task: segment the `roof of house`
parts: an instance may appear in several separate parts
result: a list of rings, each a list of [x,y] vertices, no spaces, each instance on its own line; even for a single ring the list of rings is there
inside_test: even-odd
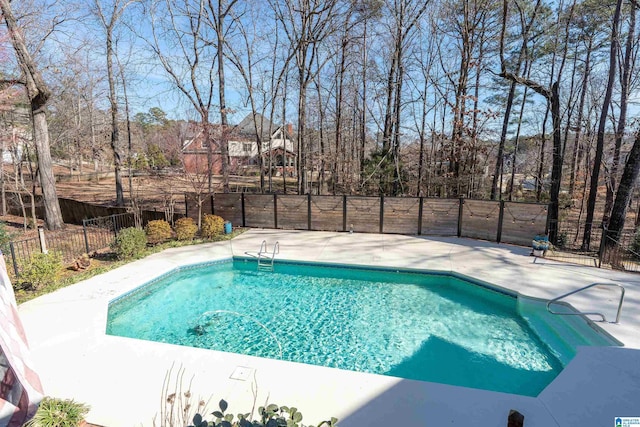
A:
[[[256,113],[255,116],[255,120],[256,124],[254,125],[252,114],[248,114],[235,128],[236,132],[243,135],[256,135],[256,128],[263,139],[268,138],[278,127],[263,116],[263,115]]]

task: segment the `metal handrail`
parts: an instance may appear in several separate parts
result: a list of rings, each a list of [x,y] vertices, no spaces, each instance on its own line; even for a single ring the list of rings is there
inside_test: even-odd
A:
[[[260,250],[258,254],[258,269],[266,269],[273,270],[273,266],[275,255],[279,253],[279,242],[276,242],[272,252],[267,252],[267,245],[266,240],[263,240]],[[267,257],[263,257],[263,255],[271,255],[270,261]]]
[[[619,323],[620,315],[625,293],[625,289],[622,285],[614,283],[594,283],[562,295],[548,301],[546,305],[547,311],[552,314],[559,315],[594,315],[602,317],[600,321],[610,323]],[[612,322],[607,321],[605,315],[599,312],[584,312],[578,311],[570,313],[554,312],[550,307],[552,303],[557,302],[561,299],[566,297],[596,286],[602,286],[617,287],[621,289],[621,294],[619,302],[616,316],[616,320]]]

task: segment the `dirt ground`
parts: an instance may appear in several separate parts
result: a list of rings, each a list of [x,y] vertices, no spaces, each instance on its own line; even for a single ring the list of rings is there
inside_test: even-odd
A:
[[[132,197],[138,201],[143,209],[156,209],[161,210],[169,200],[173,200],[176,207],[176,212],[184,212],[184,195],[188,192],[196,192],[199,186],[206,188],[206,183],[195,183],[183,175],[177,174],[162,174],[132,177],[132,185],[129,184],[129,178],[125,176],[122,181],[125,202],[130,201]],[[58,196],[91,203],[105,205],[113,205],[115,201],[115,181],[113,177],[79,181],[74,177],[70,181],[58,182],[56,185]],[[254,187],[257,183],[257,177],[231,177],[230,188],[232,192],[242,192]],[[215,177],[213,181],[214,192],[222,192],[222,187],[220,177]]]

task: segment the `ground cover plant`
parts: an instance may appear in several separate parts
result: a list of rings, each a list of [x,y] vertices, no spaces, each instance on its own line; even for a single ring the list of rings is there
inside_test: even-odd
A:
[[[201,414],[197,414],[193,417],[192,424],[187,427],[295,427],[306,427],[302,424],[303,414],[294,407],[280,406],[274,404],[270,404],[258,408],[259,419],[253,419],[250,413],[231,414],[227,413],[228,403],[224,400],[220,400],[219,405],[219,409],[210,413],[216,421],[206,421]],[[333,417],[329,420],[320,422],[316,427],[337,427],[337,419]]]
[[[35,415],[24,427],[75,427],[80,426],[89,411],[90,407],[82,403],[77,402],[71,399],[62,399],[45,397],[41,402]]]
[[[257,408],[257,417],[253,416],[257,405],[257,384],[252,382],[253,398],[253,405],[249,412],[245,412],[234,414],[227,411],[229,406],[226,400],[221,399],[218,404],[218,408],[210,413],[207,409],[208,402],[202,399],[195,399],[191,389],[194,378],[186,385],[184,379],[185,369],[181,367],[174,372],[174,365],[168,371],[165,377],[161,394],[161,404],[158,423],[155,417],[153,421],[154,426],[158,425],[162,427],[311,427],[312,425],[302,423],[303,415],[296,407],[282,406],[267,403]],[[319,422],[316,427],[337,427],[338,418],[332,417],[329,420]]]

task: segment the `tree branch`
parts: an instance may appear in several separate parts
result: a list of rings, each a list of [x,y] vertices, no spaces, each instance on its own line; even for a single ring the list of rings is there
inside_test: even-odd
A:
[[[13,78],[11,79],[0,79],[0,89],[5,89],[9,87],[17,85],[26,86],[26,81],[17,78]]]

